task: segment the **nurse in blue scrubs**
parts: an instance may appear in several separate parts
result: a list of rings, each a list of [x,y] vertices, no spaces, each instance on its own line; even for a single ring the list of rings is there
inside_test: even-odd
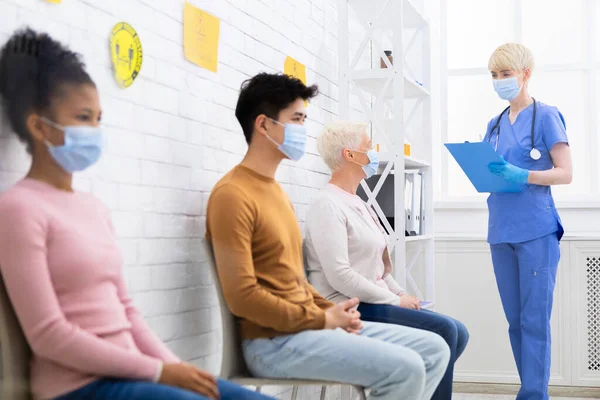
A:
[[[528,93],[528,83],[531,78],[534,62],[531,52],[522,45],[510,43],[501,46],[492,54],[489,64],[494,89],[501,98],[509,102],[509,106],[489,122],[485,137],[502,157],[502,162],[490,164],[489,170],[507,180],[522,185],[522,191],[517,193],[492,193],[488,199],[489,217],[488,236],[497,284],[505,314],[508,321],[510,342],[522,385],[516,400],[547,400],[551,360],[551,337],[550,322],[557,269],[560,256],[559,243],[564,231],[551,192],[551,186],[569,184],[572,179],[572,163],[564,118],[558,109],[535,99]]]

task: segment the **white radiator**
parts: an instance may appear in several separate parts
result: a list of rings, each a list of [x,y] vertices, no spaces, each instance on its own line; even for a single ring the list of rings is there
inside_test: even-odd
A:
[[[586,282],[587,286],[586,291],[586,319],[587,365],[590,372],[600,372],[600,257],[586,257]]]

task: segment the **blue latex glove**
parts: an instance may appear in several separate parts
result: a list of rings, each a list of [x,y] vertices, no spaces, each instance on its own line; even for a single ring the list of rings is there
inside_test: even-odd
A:
[[[527,184],[529,175],[529,171],[515,166],[509,163],[500,155],[501,161],[499,162],[490,163],[488,167],[491,172],[496,175],[502,177],[506,180],[512,182],[520,184]]]

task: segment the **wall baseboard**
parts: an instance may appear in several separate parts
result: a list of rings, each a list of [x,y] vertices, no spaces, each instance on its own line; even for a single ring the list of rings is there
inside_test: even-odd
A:
[[[499,384],[467,383],[454,383],[454,393],[498,394],[516,395],[519,389],[519,385]],[[580,387],[576,387],[550,386],[549,390],[550,396],[565,397],[575,397],[596,399],[600,399],[600,388]]]

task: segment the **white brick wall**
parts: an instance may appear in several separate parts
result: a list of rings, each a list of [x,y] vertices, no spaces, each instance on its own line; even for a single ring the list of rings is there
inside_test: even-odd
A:
[[[220,61],[216,75],[184,60],[182,44],[183,0],[63,0],[62,5],[52,5],[40,0],[0,0],[0,44],[17,28],[26,25],[48,32],[84,55],[90,71],[100,90],[107,136],[107,153],[99,164],[76,179],[78,189],[94,192],[111,210],[125,259],[125,275],[136,304],[156,331],[178,355],[214,372],[219,368],[220,340],[218,311],[211,278],[204,263],[201,242],[204,232],[206,202],[211,188],[222,175],[240,161],[247,147],[234,115],[237,92],[242,81],[261,71],[273,72],[282,70],[285,57],[289,55],[306,64],[308,83],[319,83],[322,94],[309,107],[309,154],[298,163],[285,162],[277,176],[294,203],[301,224],[304,219],[307,204],[319,188],[325,185],[327,169],[316,153],[315,137],[322,123],[336,116],[338,109],[337,66],[337,21],[336,0],[190,0],[193,4],[221,18]],[[121,90],[115,83],[110,70],[108,43],[111,27],[122,19],[131,23],[140,35],[144,51],[144,64],[139,77],[129,90]],[[29,160],[22,147],[9,132],[7,125],[0,120],[0,191],[16,182],[27,171]],[[305,399],[315,390],[303,390]],[[269,393],[282,393],[280,388]]]

